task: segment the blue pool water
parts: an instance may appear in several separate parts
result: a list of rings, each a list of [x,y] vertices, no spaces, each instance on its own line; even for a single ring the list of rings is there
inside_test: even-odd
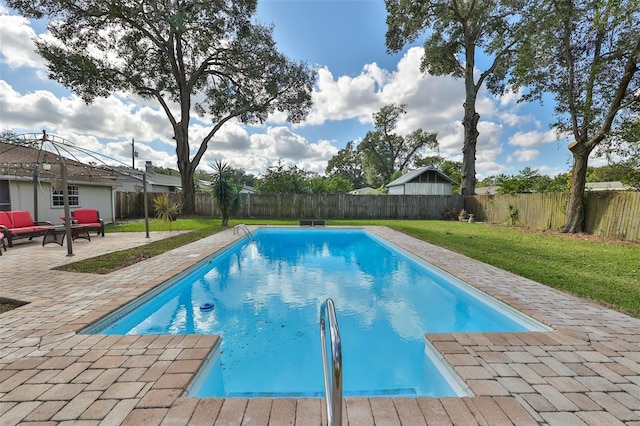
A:
[[[190,389],[191,396],[322,396],[323,386],[319,325],[319,307],[328,297],[334,300],[342,339],[344,395],[384,395],[451,396],[463,394],[463,385],[447,374],[423,339],[425,333],[454,332],[526,331],[540,328],[538,324],[439,270],[416,259],[360,229],[285,229],[263,228],[254,233],[255,241],[244,239],[185,274],[165,289],[92,328],[91,332],[114,334],[219,334],[223,341],[206,369],[202,370]],[[200,309],[205,304],[213,305],[213,309]]]

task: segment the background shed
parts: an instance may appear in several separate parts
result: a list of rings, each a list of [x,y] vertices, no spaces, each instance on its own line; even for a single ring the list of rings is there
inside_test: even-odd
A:
[[[390,195],[452,195],[452,187],[456,182],[439,170],[433,167],[427,166],[410,172],[393,181],[386,185]]]

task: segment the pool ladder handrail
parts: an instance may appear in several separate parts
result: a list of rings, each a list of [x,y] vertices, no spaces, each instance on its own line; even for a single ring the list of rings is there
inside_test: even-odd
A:
[[[251,232],[245,224],[239,224],[234,227],[233,234],[235,235],[239,232],[238,230],[240,229],[244,231],[246,235],[250,238],[251,241],[255,241],[253,236]]]
[[[325,396],[327,412],[327,422],[328,426],[338,425],[342,425],[342,401],[343,397],[342,380],[342,357],[340,331],[338,326],[334,304],[332,299],[328,298],[321,306],[320,311],[320,332],[324,380]],[[330,346],[332,358],[332,366],[331,377],[329,373],[326,336],[326,325],[325,314],[328,318],[330,334]]]

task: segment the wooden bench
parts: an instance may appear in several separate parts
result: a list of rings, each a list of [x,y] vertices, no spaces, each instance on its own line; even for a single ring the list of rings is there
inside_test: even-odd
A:
[[[325,226],[325,221],[323,220],[305,219],[303,219],[298,222],[300,222],[300,226],[313,226],[311,227],[318,226]]]

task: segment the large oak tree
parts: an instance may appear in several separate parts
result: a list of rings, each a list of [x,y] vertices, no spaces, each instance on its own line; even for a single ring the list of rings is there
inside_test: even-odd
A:
[[[619,128],[626,114],[637,110],[640,98],[640,2],[636,0],[605,1],[597,0],[532,0],[526,13],[532,20],[527,42],[520,51],[518,65],[514,70],[517,84],[528,87],[525,99],[541,99],[549,93],[554,96],[557,121],[555,127],[561,134],[570,134],[574,140],[568,145],[573,158],[570,197],[566,212],[567,216],[564,232],[573,233],[583,232],[584,227],[584,196],[589,155],[597,148],[605,150],[612,140],[609,136],[612,130]]]
[[[359,189],[366,185],[366,179],[362,164],[361,154],[358,150],[355,141],[349,141],[340,151],[329,160],[325,172],[330,177],[339,177],[347,180],[350,184],[352,188]]]
[[[277,50],[272,35],[272,28],[252,23],[251,18],[256,9],[257,0],[7,0],[8,5],[30,18],[49,18],[48,28],[53,38],[36,40],[38,53],[47,61],[50,78],[57,80],[90,103],[97,97],[105,97],[115,92],[122,92],[157,101],[172,126],[184,194],[183,211],[189,213],[194,212],[195,196],[194,173],[207,149],[210,140],[227,121],[235,119],[243,123],[261,123],[275,110],[286,112],[290,121],[295,122],[304,118],[311,105],[311,93],[316,74],[304,64],[292,61]],[[189,137],[189,126],[194,113],[210,124],[210,132],[192,148]]]
[[[387,13],[386,48],[391,52],[398,52],[406,45],[413,42],[421,35],[426,34],[421,70],[432,75],[446,75],[464,79],[465,93],[463,124],[464,132],[462,179],[462,195],[471,195],[475,194],[476,174],[475,164],[478,135],[478,124],[480,116],[476,109],[477,95],[483,84],[495,95],[504,91],[503,81],[510,67],[519,43],[524,34],[521,28],[521,12],[523,0],[385,0]],[[476,57],[480,50],[491,59],[485,69],[479,69]]]
[[[362,142],[357,146],[368,183],[374,187],[382,187],[392,181],[399,174],[405,172],[410,165],[415,161],[416,157],[423,148],[434,149],[438,148],[437,133],[433,132],[426,132],[418,128],[406,136],[396,134],[397,123],[405,112],[406,105],[389,104],[383,107],[373,115],[375,130],[367,133]]]

